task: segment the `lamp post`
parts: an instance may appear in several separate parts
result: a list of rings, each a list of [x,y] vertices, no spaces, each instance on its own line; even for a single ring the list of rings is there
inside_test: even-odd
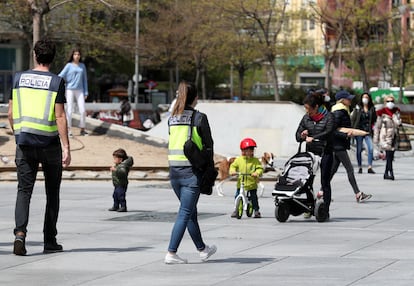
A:
[[[139,40],[139,5],[140,1],[138,0],[136,2],[136,29],[135,48],[135,83],[134,87],[135,103],[136,104],[138,103],[139,93],[138,95],[139,90],[138,86],[139,86]]]

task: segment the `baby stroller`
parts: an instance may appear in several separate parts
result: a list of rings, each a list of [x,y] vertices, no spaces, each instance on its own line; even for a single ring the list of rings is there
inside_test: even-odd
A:
[[[280,222],[284,222],[288,220],[289,215],[297,216],[307,212],[315,216],[318,222],[322,222],[327,219],[327,215],[324,202],[322,198],[317,198],[316,194],[314,194],[313,185],[315,174],[319,167],[320,157],[310,152],[301,152],[302,141],[299,145],[298,152],[288,160],[285,164],[283,172],[275,186],[275,188],[272,193],[275,203],[275,218]]]

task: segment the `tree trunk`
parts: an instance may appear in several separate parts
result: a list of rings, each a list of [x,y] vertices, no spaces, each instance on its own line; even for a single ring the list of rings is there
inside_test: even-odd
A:
[[[35,43],[40,40],[41,22],[41,14],[37,11],[35,10],[31,10],[33,11],[33,36],[32,47],[34,47]],[[34,57],[34,53],[31,53],[31,55],[30,59],[31,59],[30,63],[30,67],[33,68],[34,66],[35,61]]]
[[[174,67],[171,65],[169,65],[169,87],[168,102],[173,102],[171,101],[175,98],[174,89]]]
[[[332,87],[332,79],[330,75],[331,71],[332,61],[333,63],[333,57],[328,57],[327,64],[325,68],[326,68],[326,72],[325,87],[329,90],[327,91],[331,91]]]
[[[359,58],[357,61],[360,68],[361,77],[363,84],[363,89],[364,91],[368,91],[369,89],[368,77],[367,75],[365,63],[365,59],[363,58]]]
[[[198,90],[199,85],[200,73],[200,69],[198,65],[197,64],[196,70],[196,74],[194,82],[196,89]]]
[[[274,97],[275,101],[280,101],[279,91],[278,82],[278,77],[276,68],[274,64],[274,60],[269,60],[270,65],[272,73],[272,78],[274,89]]]
[[[239,97],[242,101],[244,95],[244,91],[243,93],[244,87],[244,78],[245,70],[243,68],[239,68],[241,69],[238,69],[239,81]]]
[[[403,90],[405,79],[405,78],[406,60],[402,59],[401,60],[401,65],[399,73],[399,94],[398,103],[401,104],[403,103]]]
[[[200,72],[201,74],[201,80],[202,96],[203,100],[206,100],[207,99],[206,84],[206,79],[205,79],[206,77],[205,68],[203,67]]]

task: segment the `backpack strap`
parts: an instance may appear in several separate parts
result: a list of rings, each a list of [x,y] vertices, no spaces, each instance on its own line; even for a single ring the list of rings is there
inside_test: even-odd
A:
[[[193,110],[193,113],[192,113],[190,126],[188,131],[188,135],[187,140],[191,139],[192,137],[192,130],[194,125],[195,115],[197,111],[195,110]]]

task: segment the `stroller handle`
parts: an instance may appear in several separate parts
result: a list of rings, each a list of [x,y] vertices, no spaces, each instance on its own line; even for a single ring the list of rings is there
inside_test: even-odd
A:
[[[307,141],[303,140],[299,142],[299,144],[297,153],[300,153],[302,150],[302,143]],[[313,140],[314,142],[318,142],[321,140],[317,139],[314,138]]]

